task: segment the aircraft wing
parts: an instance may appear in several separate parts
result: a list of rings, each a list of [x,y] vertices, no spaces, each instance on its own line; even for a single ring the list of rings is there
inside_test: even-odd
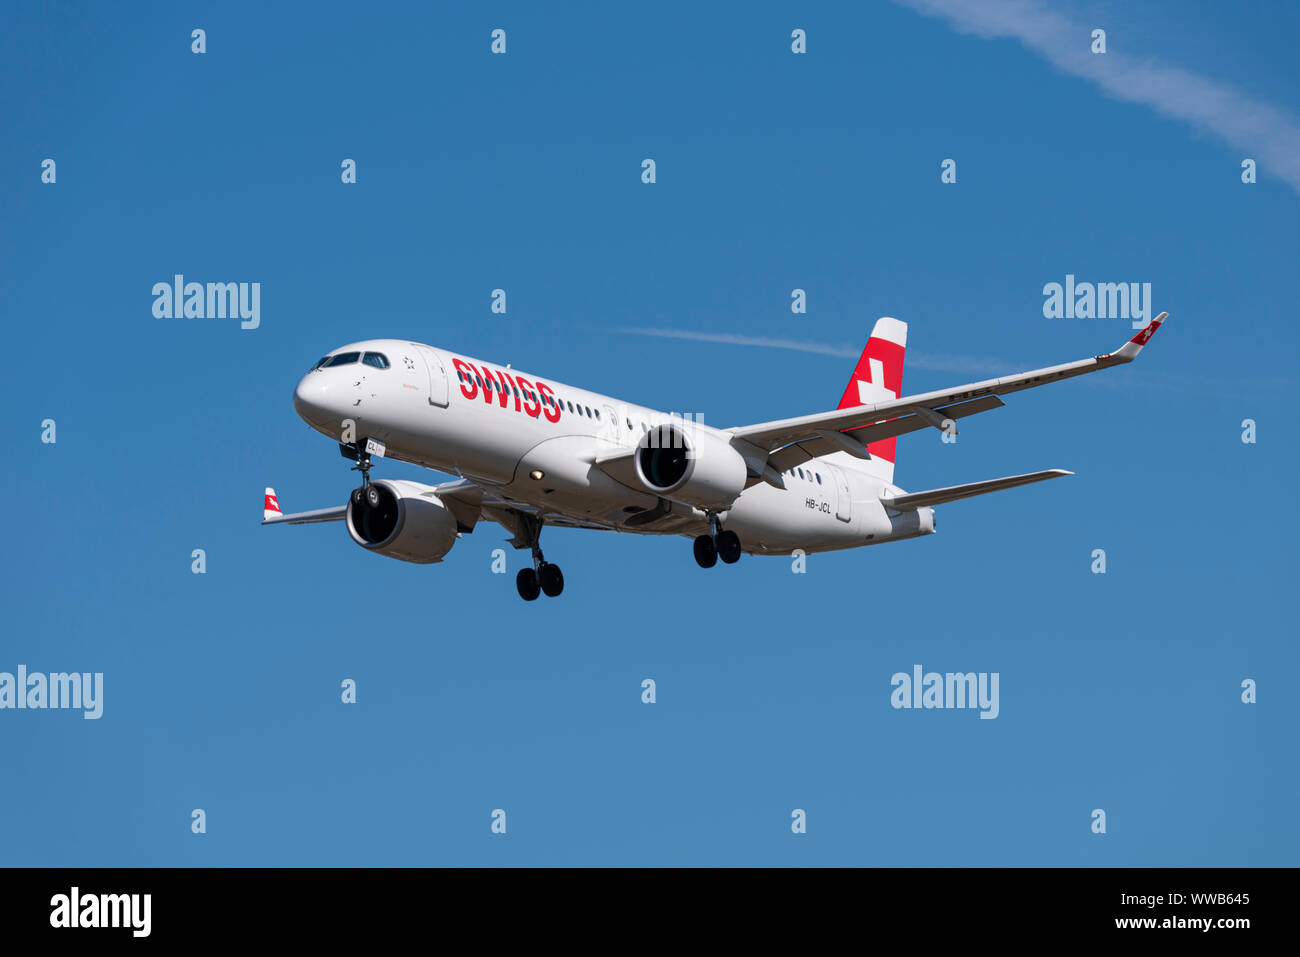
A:
[[[791,464],[839,450],[865,458],[869,457],[864,444],[928,427],[944,428],[945,421],[1003,406],[1000,396],[1133,361],[1168,316],[1164,311],[1114,353],[1003,377],[876,403],[729,429],[735,440],[740,440],[769,453],[782,451],[768,461],[778,473]],[[785,452],[795,442],[799,448]]]
[[[435,494],[455,516],[462,531],[471,531],[481,516],[499,524],[517,538],[521,538],[521,526],[517,516],[521,513],[533,517],[541,517],[546,525],[597,530],[609,530],[609,526],[572,518],[507,498],[490,487],[479,485],[467,479],[457,479],[434,486],[427,494]],[[266,488],[263,525],[292,524],[307,524],[345,520],[347,512],[347,505],[319,509],[282,515],[274,489]]]

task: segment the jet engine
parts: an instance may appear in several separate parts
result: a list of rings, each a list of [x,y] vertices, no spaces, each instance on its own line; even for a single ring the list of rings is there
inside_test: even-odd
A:
[[[413,563],[432,563],[441,561],[455,543],[458,529],[457,520],[435,493],[434,487],[404,480],[377,480],[353,491],[347,507],[346,523],[349,534],[356,543],[367,549],[392,558]]]
[[[702,429],[674,423],[656,425],[642,436],[634,456],[637,479],[649,490],[660,496],[706,509],[720,509],[730,507],[745,486],[747,475],[746,465],[741,455],[723,439]]]

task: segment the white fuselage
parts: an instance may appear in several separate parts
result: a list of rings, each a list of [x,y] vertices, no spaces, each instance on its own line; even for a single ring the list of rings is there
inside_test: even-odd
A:
[[[311,427],[336,441],[374,439],[386,445],[385,456],[458,476],[498,491],[503,497],[579,521],[626,532],[695,536],[709,531],[704,511],[683,503],[667,501],[642,486],[631,473],[614,475],[596,464],[596,458],[634,447],[653,426],[682,418],[492,363],[413,342],[386,339],[358,342],[332,351],[330,356],[374,352],[387,357],[387,369],[356,362],[311,370],[296,386],[294,408]],[[784,489],[755,477],[721,517],[727,529],[737,532],[746,552],[773,554],[835,550],[924,535],[934,530],[933,509],[894,510],[881,505],[881,495],[901,495],[901,490],[853,467],[853,460],[842,454],[813,460],[780,476]],[[730,433],[688,420],[690,427],[729,441]]]

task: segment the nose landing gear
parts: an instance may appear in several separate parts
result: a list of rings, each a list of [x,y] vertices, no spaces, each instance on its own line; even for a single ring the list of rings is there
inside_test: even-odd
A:
[[[733,564],[739,560],[742,550],[740,539],[734,531],[722,529],[718,516],[714,513],[709,513],[711,534],[698,536],[694,539],[693,548],[695,560],[703,568],[712,568],[720,557],[725,564]]]
[[[339,443],[339,449],[342,456],[356,462],[351,471],[361,472],[362,478],[362,485],[352,491],[353,504],[359,507],[363,504],[368,504],[372,507],[377,507],[380,500],[379,492],[371,486],[370,473],[372,466],[371,454],[367,447],[368,443],[359,443],[355,445]]]

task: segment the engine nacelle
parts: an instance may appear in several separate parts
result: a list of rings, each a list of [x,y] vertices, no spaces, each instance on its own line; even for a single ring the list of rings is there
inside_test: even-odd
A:
[[[653,427],[641,437],[634,457],[636,476],[646,488],[658,495],[706,509],[729,508],[745,487],[747,472],[744,459],[729,443],[711,433],[695,427],[687,428],[675,423],[664,423]]]
[[[433,491],[433,487],[409,481],[378,480],[352,493],[347,508],[346,523],[349,534],[356,543],[367,549],[386,556],[413,563],[432,563],[441,561],[455,543],[458,530],[457,520]]]

